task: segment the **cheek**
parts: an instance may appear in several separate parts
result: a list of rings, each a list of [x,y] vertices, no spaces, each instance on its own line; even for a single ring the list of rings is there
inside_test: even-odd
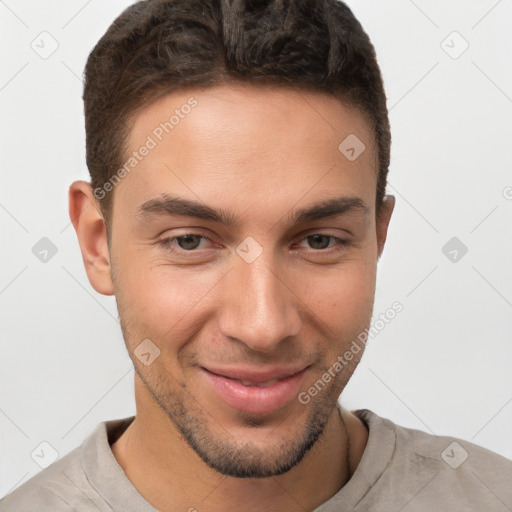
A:
[[[161,260],[144,258],[143,250],[130,249],[122,254],[116,264],[116,297],[120,311],[134,334],[132,343],[136,343],[136,339],[153,339],[167,345],[171,344],[175,352],[201,328],[202,323],[216,308],[223,290],[222,280],[230,266],[193,267],[168,265]],[[370,322],[375,290],[375,263],[367,251],[359,251],[336,266],[290,266],[281,273],[280,277],[292,293],[286,292],[298,309],[306,307],[306,316],[308,310],[341,339],[345,340],[366,328]]]
[[[297,294],[324,323],[329,326],[332,332],[345,336],[355,330],[367,327],[371,319],[375,288],[375,267],[370,262],[363,260],[355,260],[331,269],[306,273],[296,280],[297,284],[293,287]]]
[[[342,281],[340,285],[343,289],[340,293],[340,302],[337,309],[340,315],[340,319],[346,325],[361,326],[366,327],[370,320],[374,300],[375,284],[375,271],[372,267],[361,262],[355,270],[351,278]]]
[[[225,273],[218,271],[208,271],[162,264],[158,262],[145,262],[138,265],[126,265],[123,274],[119,276],[119,280],[122,284],[122,300],[125,311],[125,318],[129,315],[128,321],[134,326],[140,336],[152,338],[168,345],[172,343],[174,348],[179,348],[180,341],[189,339],[195,329],[200,327],[201,304],[207,302],[211,291],[222,278]]]

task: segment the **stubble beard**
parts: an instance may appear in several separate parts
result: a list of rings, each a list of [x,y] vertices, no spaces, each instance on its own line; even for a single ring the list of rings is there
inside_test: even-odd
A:
[[[344,384],[332,380],[330,386],[326,386],[310,403],[310,409],[304,425],[299,432],[295,431],[292,438],[284,439],[278,443],[272,441],[270,432],[268,442],[263,449],[253,442],[237,439],[215,420],[187,390],[185,383],[179,384],[180,391],[173,390],[172,382],[162,373],[146,372],[134,361],[135,369],[148,391],[188,444],[209,467],[224,475],[239,478],[263,478],[277,476],[287,472],[302,461],[305,456],[321,438],[329,419],[334,412],[338,413],[337,400]],[[243,426],[255,429],[266,422],[253,415],[240,413],[238,417]],[[210,427],[211,423],[218,427],[215,431]],[[289,418],[284,417],[283,422]]]

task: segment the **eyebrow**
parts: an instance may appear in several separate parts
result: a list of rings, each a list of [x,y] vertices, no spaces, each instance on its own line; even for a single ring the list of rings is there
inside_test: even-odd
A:
[[[163,193],[160,197],[151,199],[143,203],[137,210],[137,217],[143,219],[157,215],[164,215],[180,217],[191,217],[220,223],[230,227],[234,227],[240,224],[240,218],[236,215],[221,208],[217,210],[199,202]],[[306,208],[301,208],[290,212],[284,217],[290,225],[297,225],[325,218],[337,216],[352,212],[367,215],[370,210],[361,198],[353,196],[341,196],[334,198],[322,200]]]

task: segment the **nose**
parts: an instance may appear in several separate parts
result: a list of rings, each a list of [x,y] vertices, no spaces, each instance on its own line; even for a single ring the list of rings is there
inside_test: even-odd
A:
[[[223,335],[232,338],[236,338],[253,350],[271,353],[282,340],[299,334],[302,320],[300,314],[301,302],[293,288],[293,283],[288,282],[284,272],[271,269],[273,265],[269,258],[264,258],[265,250],[255,261],[248,263],[241,258],[237,258],[232,269],[227,275],[224,283],[223,304],[219,314],[219,328]]]

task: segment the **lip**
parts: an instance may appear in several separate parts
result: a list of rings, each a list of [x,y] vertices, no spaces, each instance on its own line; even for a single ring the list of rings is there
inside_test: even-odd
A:
[[[253,372],[241,369],[237,370],[224,370],[222,375],[215,373],[211,370],[201,367],[200,369],[214,393],[230,407],[246,413],[259,414],[269,413],[283,406],[298,394],[304,375],[310,366],[285,370],[280,368],[262,372]],[[266,387],[244,385],[238,380],[245,380],[257,383],[262,383],[276,378],[280,379],[276,383]]]
[[[230,379],[243,380],[259,384],[275,379],[283,379],[291,376],[305,369],[308,365],[303,364],[299,365],[284,367],[285,366],[269,368],[264,371],[254,371],[244,368],[229,368],[223,369],[210,366],[203,368],[206,370],[217,375],[230,378]]]

